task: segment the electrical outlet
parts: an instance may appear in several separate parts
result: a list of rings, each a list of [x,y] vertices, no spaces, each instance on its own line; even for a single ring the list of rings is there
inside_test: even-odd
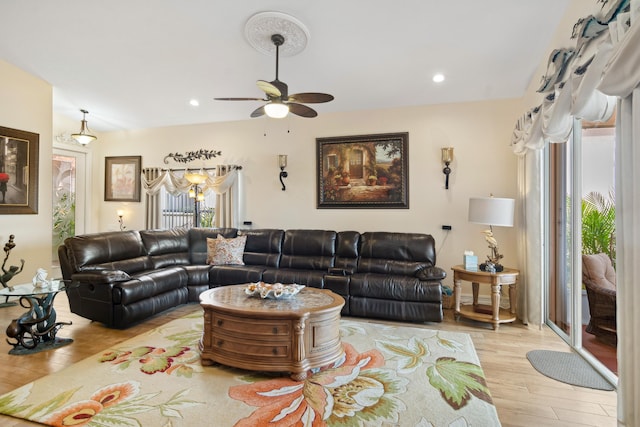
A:
[[[450,230],[452,230],[452,226],[450,225],[442,225],[442,230],[452,231]]]

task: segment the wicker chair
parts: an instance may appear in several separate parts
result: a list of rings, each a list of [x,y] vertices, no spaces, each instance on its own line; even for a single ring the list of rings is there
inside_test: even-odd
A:
[[[586,329],[586,331],[606,342],[614,344],[617,342],[616,327],[616,274],[610,259],[605,253],[591,255],[582,255],[582,280],[586,288],[591,319]]]

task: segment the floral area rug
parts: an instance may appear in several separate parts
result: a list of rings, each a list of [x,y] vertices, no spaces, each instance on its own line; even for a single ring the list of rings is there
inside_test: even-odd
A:
[[[173,321],[57,372],[28,384],[0,397],[0,413],[53,426],[99,426],[103,427],[146,426],[354,426],[500,426],[499,420],[470,336],[465,334],[344,319],[340,322],[345,355],[339,362],[310,372],[305,381],[294,381],[285,374],[253,372],[221,366],[201,366],[198,345],[203,329],[202,313],[197,313]]]

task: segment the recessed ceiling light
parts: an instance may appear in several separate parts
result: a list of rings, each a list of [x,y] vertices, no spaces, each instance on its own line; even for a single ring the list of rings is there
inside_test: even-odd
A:
[[[435,74],[432,79],[433,81],[434,82],[439,83],[444,81],[445,80],[445,76],[443,74],[439,73]]]
[[[190,105],[196,107],[200,105],[198,100],[196,99],[191,99],[189,102]]]

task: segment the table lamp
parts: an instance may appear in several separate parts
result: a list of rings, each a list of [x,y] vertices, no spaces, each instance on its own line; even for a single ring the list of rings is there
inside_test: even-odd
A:
[[[491,197],[475,198],[469,198],[468,222],[489,225],[489,229],[482,231],[491,251],[487,258],[487,262],[480,264],[480,270],[490,272],[498,272],[503,271],[503,267],[499,262],[504,256],[498,252],[498,244],[493,235],[492,226],[498,226],[513,227],[514,217],[515,200],[507,198],[496,198],[492,196]]]

